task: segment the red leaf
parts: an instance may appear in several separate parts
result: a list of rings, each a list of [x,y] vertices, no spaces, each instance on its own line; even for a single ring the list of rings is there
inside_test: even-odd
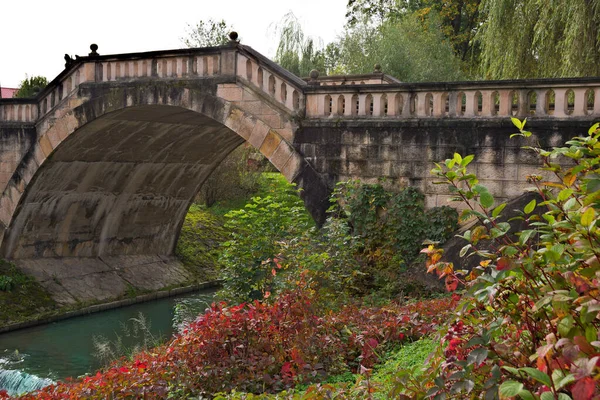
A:
[[[455,277],[451,276],[447,276],[446,279],[445,284],[447,291],[451,292],[456,290],[458,285],[458,281]]]
[[[501,257],[496,264],[496,267],[498,271],[501,271],[509,268],[510,267],[510,263],[509,259],[505,257]]]
[[[574,385],[572,389],[573,399],[576,400],[591,400],[594,394],[595,390],[595,381],[591,377],[587,377],[580,380]]]

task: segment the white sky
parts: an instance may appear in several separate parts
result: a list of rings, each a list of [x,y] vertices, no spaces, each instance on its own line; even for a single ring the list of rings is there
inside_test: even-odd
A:
[[[50,81],[64,69],[64,53],[83,56],[88,54],[90,43],[98,43],[100,55],[180,48],[185,47],[179,39],[186,34],[187,24],[194,25],[197,21],[212,18],[216,20],[224,19],[239,33],[242,43],[252,47],[270,58],[274,55],[277,39],[273,33],[273,27],[290,10],[300,19],[306,34],[327,43],[334,40],[342,31],[347,0],[144,0],[0,0],[0,86],[16,88],[26,76],[45,76]]]

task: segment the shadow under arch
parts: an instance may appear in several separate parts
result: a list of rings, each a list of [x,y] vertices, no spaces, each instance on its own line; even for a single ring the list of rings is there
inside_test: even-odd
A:
[[[171,256],[186,212],[203,182],[219,163],[235,148],[246,141],[263,153],[277,169],[300,188],[307,208],[317,223],[323,223],[329,190],[317,173],[289,143],[261,119],[208,91],[183,88],[160,90],[107,90],[100,93],[94,87],[91,93],[80,93],[80,101],[69,111],[57,117],[40,136],[30,157],[26,157],[4,193],[14,204],[11,218],[4,231],[1,251],[4,258],[19,259],[130,256],[147,254]],[[23,187],[22,192],[15,193],[14,187]]]

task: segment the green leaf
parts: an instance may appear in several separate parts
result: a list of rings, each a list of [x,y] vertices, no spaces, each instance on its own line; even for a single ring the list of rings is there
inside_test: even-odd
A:
[[[467,357],[467,365],[469,365],[473,364],[478,365],[484,362],[486,359],[488,355],[488,350],[484,348],[476,348],[475,350],[471,351]]]
[[[560,192],[559,193],[557,197],[557,200],[563,202],[561,201],[565,201],[568,198],[573,194],[573,189],[567,188],[568,189],[564,189]]]
[[[545,373],[535,368],[527,367],[520,368],[520,370],[523,371],[532,378],[548,387],[552,387],[552,383],[550,377]]]
[[[537,203],[535,199],[533,199],[525,206],[524,210],[525,214],[530,214],[535,208],[537,204]]]
[[[522,130],[524,125],[520,120],[514,117],[511,117],[511,120],[514,125],[520,130]]]
[[[518,394],[521,399],[526,400],[536,400],[535,396],[528,390],[524,389],[518,393]]]
[[[480,194],[480,200],[481,204],[484,208],[488,208],[492,206],[494,202],[494,197],[487,191]]]
[[[459,253],[459,257],[464,257],[467,252],[471,247],[472,246],[471,244],[467,244],[461,249]]]
[[[554,400],[554,394],[551,392],[543,392],[540,397],[540,400]]]
[[[497,217],[502,211],[506,206],[508,204],[504,203],[502,203],[493,209],[492,213],[492,217]]]
[[[461,163],[461,166],[464,167],[465,167],[471,163],[474,158],[474,155],[468,155],[464,157]]]
[[[463,160],[461,155],[457,153],[454,153],[453,158],[454,161],[460,165],[461,164]]]
[[[589,227],[595,219],[596,217],[596,213],[594,209],[595,208],[589,207],[584,213],[581,217],[581,224],[586,227]]]
[[[523,384],[519,382],[509,380],[502,383],[499,389],[500,397],[503,398],[508,398],[513,397],[519,394],[519,393],[523,388]]]
[[[519,238],[519,243],[522,245],[524,245],[536,231],[534,230],[525,230],[521,232]]]
[[[600,123],[596,123],[590,127],[588,131],[588,133],[590,136],[600,127]]]
[[[574,324],[574,320],[572,316],[568,315],[559,322],[558,326],[558,330],[559,334],[563,337],[568,337],[568,335]]]
[[[572,209],[576,206],[577,202],[577,199],[573,197],[564,203],[564,209],[568,211]]]

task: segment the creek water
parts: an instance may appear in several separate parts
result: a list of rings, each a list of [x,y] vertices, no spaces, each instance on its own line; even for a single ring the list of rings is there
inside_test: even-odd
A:
[[[39,389],[55,381],[90,373],[102,366],[102,361],[97,357],[100,352],[98,344],[102,343],[107,350],[115,349],[117,342],[124,348],[132,348],[150,337],[167,339],[175,332],[177,323],[190,319],[205,309],[214,296],[214,290],[204,290],[199,292],[137,304],[60,321],[53,323],[0,334],[0,390],[6,390],[12,395]],[[145,334],[138,328],[145,327]]]

